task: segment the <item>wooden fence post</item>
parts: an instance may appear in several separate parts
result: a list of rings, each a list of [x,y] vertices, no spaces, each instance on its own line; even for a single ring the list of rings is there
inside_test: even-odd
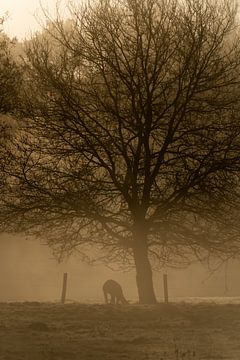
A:
[[[168,301],[168,285],[167,274],[163,274],[163,278],[164,292],[164,301],[167,305]]]
[[[61,303],[64,304],[65,302],[66,297],[67,285],[67,273],[64,273],[63,276],[63,285],[62,290]]]

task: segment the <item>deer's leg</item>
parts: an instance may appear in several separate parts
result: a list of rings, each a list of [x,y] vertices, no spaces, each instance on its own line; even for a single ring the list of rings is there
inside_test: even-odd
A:
[[[123,303],[122,302],[120,297],[117,297],[117,304]]]
[[[115,304],[115,295],[113,294],[111,294],[111,302],[110,300],[111,304]]]
[[[104,299],[106,304],[108,304],[108,297],[106,292],[104,290]]]

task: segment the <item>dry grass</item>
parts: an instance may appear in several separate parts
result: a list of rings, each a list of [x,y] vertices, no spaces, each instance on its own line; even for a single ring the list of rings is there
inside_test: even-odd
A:
[[[161,304],[154,306],[141,306],[137,305],[125,306],[115,306],[72,304],[63,305],[48,303],[0,303],[0,360],[116,360],[120,359],[135,360],[186,360],[215,359],[240,360],[240,305],[190,304],[173,304],[168,306]]]

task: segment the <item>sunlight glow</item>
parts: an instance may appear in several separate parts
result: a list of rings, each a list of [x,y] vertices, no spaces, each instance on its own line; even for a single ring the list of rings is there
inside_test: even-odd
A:
[[[20,40],[30,37],[31,33],[36,31],[40,29],[41,27],[37,20],[37,18],[41,17],[41,6],[46,9],[52,13],[54,11],[56,4],[56,0],[20,0],[22,1],[14,0],[2,0],[0,6],[0,16],[4,16],[8,12],[8,17],[6,22],[4,25],[4,31],[11,37],[16,37]]]

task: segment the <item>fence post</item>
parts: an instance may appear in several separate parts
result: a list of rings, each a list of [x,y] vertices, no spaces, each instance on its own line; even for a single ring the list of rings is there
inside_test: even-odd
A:
[[[163,278],[164,292],[164,301],[167,305],[168,303],[168,285],[167,274],[163,274]]]
[[[67,285],[67,273],[64,273],[63,276],[63,285],[62,290],[61,303],[64,304],[65,302],[66,297]]]

